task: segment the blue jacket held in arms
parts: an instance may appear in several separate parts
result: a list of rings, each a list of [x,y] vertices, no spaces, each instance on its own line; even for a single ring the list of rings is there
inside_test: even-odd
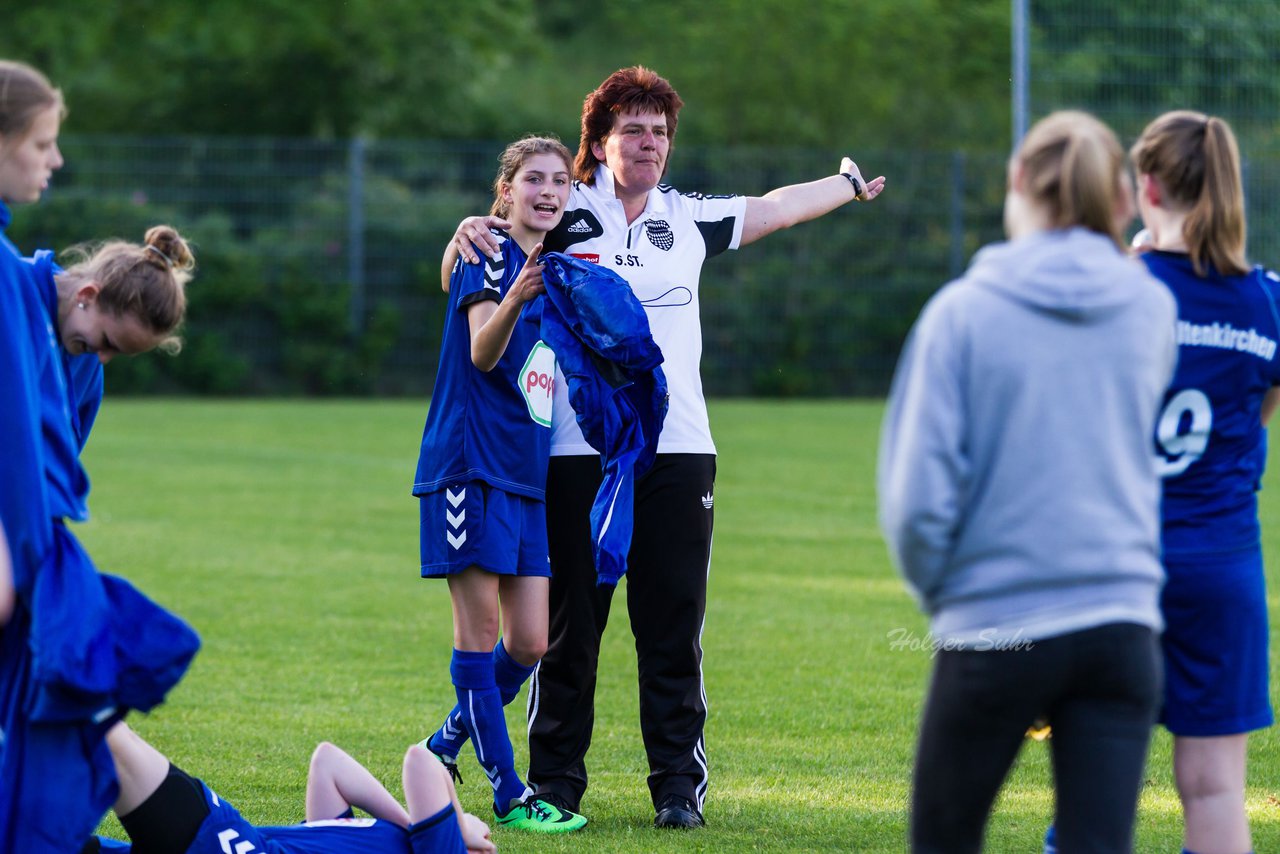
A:
[[[603,480],[591,510],[592,547],[599,585],[615,585],[624,574],[633,528],[634,484],[653,464],[668,403],[667,382],[660,366],[664,359],[650,332],[646,314],[627,282],[607,268],[560,253],[544,254],[546,292],[524,308],[530,319],[540,323],[541,339],[552,348],[568,386],[567,392],[586,441],[601,454]]]
[[[129,709],[148,710],[159,703],[185,671],[200,642],[192,629],[121,579],[99,573],[63,520],[82,518],[88,483],[77,458],[84,438],[73,429],[68,381],[43,292],[32,279],[33,269],[0,246],[0,456],[0,517],[13,559],[16,605],[11,621],[0,630],[0,851],[75,854],[117,797],[116,771],[103,737],[111,721]]]

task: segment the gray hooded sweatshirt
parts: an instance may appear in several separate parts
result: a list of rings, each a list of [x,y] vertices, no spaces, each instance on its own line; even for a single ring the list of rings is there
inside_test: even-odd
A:
[[[882,431],[878,472],[879,520],[893,560],[930,619],[934,642],[953,648],[994,649],[1123,621],[1162,629],[1158,598],[1163,579],[1159,545],[1159,488],[1151,442],[1158,408],[1175,366],[1176,304],[1168,289],[1103,235],[1077,228],[1039,232],[980,250],[964,277],[942,288],[924,308],[899,359]]]

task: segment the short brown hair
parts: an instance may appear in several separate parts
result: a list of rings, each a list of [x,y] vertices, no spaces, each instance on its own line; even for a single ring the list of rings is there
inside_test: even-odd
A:
[[[591,150],[592,144],[602,141],[612,130],[616,115],[627,111],[657,113],[666,116],[669,143],[674,146],[679,111],[683,105],[682,99],[667,80],[651,70],[641,66],[632,66],[614,72],[585,98],[582,110],[580,144],[574,164],[574,178],[589,185],[594,183],[595,174],[599,161]]]
[[[1222,119],[1191,111],[1172,111],[1162,115],[1149,124],[1131,150],[1131,157],[1138,171],[1155,179],[1168,199],[1190,209],[1183,223],[1183,236],[1196,274],[1204,276],[1206,260],[1219,274],[1238,275],[1249,271],[1246,255],[1246,220],[1238,145],[1230,126]]]

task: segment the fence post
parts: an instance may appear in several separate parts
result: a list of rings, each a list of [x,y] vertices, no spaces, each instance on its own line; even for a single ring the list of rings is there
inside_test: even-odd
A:
[[[348,156],[349,189],[348,200],[348,234],[347,238],[348,276],[350,287],[349,323],[351,334],[358,338],[364,330],[365,298],[365,263],[364,242],[365,238],[364,195],[365,140],[357,136],[350,141]]]
[[[1029,69],[1029,0],[1012,0],[1012,55],[1011,62],[1012,96],[1012,123],[1013,149],[1017,148],[1028,128]]]
[[[952,186],[950,210],[950,277],[954,279],[960,276],[964,268],[965,257],[964,236],[964,206],[966,173],[966,154],[958,150],[952,154]]]

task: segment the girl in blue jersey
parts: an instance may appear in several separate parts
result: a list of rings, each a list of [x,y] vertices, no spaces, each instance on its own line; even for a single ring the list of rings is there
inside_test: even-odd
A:
[[[539,339],[539,326],[522,318],[522,307],[544,291],[539,256],[546,233],[560,221],[570,191],[571,155],[557,140],[529,136],[510,145],[502,155],[495,183],[494,214],[513,221],[500,253],[481,266],[457,263],[453,269],[439,366],[412,493],[420,497],[421,576],[447,578],[454,612],[454,646],[450,670],[458,702],[439,730],[423,743],[456,771],[456,755],[469,737],[493,790],[497,824],[544,832],[566,832],[585,825],[584,818],[531,797],[516,771],[503,711],[540,660],[547,643],[549,570],[544,492],[549,450],[554,353]]]
[[[166,757],[122,723],[115,724],[106,738],[120,776],[120,790],[114,808],[132,843],[128,845],[96,837],[90,838],[82,853],[138,851],[147,854],[223,854],[230,851],[260,854],[346,854],[355,850],[369,854],[492,854],[496,851],[484,822],[462,811],[447,772],[427,751],[416,745],[407,750],[403,764],[403,787],[407,806],[401,805],[369,771],[335,745],[321,742],[312,755],[306,787],[306,821],[298,825],[258,827],[246,822],[233,806],[200,781],[173,765]],[[372,818],[355,818],[353,808],[367,812]]]
[[[1246,262],[1246,225],[1239,156],[1234,134],[1224,120],[1190,111],[1165,113],[1147,127],[1130,152],[1138,177],[1139,209],[1152,246],[1141,256],[1152,273],[1169,287],[1178,302],[1178,365],[1156,429],[1158,461],[1163,479],[1162,531],[1164,563],[1168,578],[1160,601],[1167,626],[1163,636],[1166,682],[1162,721],[1174,736],[1173,759],[1176,783],[1184,812],[1184,844],[1187,852],[1237,854],[1252,850],[1244,802],[1247,732],[1273,724],[1268,682],[1268,623],[1256,496],[1266,457],[1265,420],[1275,405],[1280,374],[1280,316],[1275,275]]]
[[[159,703],[185,670],[199,643],[191,629],[120,579],[99,574],[65,522],[84,518],[88,481],[79,462],[81,439],[71,417],[75,407],[58,332],[76,329],[61,341],[85,352],[108,348],[126,353],[156,345],[162,336],[133,337],[130,317],[147,326],[150,298],[142,294],[104,314],[100,294],[61,294],[49,267],[22,262],[7,239],[0,248],[0,448],[0,524],[9,540],[14,574],[14,609],[0,654],[0,850],[74,851],[107,809],[114,770],[102,741],[106,722],[122,708],[148,709]],[[35,201],[62,162],[56,143],[62,112],[62,98],[37,71],[16,63],[0,62],[0,224],[8,225],[8,204]]]
[[[185,289],[196,263],[187,241],[173,227],[162,225],[149,228],[142,244],[113,240],[94,248],[77,247],[69,251],[75,262],[64,270],[55,263],[52,252],[41,250],[28,260],[57,334],[70,403],[73,428],[82,450],[101,404],[104,389],[102,367],[117,355],[142,353],[157,348],[173,354],[182,348],[175,331],[182,323],[186,306]]]

